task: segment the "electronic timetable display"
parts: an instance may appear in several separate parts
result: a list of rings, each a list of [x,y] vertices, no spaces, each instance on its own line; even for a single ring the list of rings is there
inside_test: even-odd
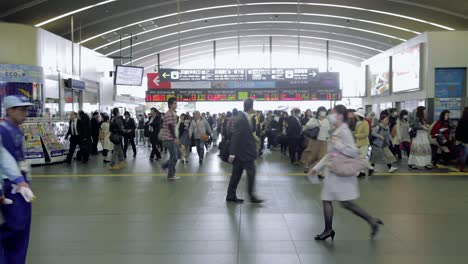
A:
[[[186,102],[221,101],[243,101],[250,98],[259,101],[304,101],[319,100],[323,101],[340,100],[342,99],[341,91],[335,91],[326,89],[322,90],[294,89],[258,90],[244,91],[246,90],[213,90],[202,89],[198,90],[151,90],[147,91],[146,100],[148,102],[166,102],[169,98],[174,97],[179,101]]]
[[[156,76],[153,81],[154,85],[147,90],[146,102],[163,102],[172,97],[182,102],[225,101],[242,101],[250,98],[259,101],[298,101],[321,100],[325,101],[341,100],[342,96],[340,86],[339,72],[326,72],[320,73],[318,69],[310,68],[284,69],[277,68],[273,69],[162,69],[157,73],[148,73]]]

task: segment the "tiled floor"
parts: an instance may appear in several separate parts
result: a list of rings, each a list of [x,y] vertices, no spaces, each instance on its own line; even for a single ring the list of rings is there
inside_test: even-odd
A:
[[[375,241],[369,240],[369,228],[363,221],[337,206],[334,225],[337,235],[334,243],[313,241],[313,237],[323,229],[320,193],[321,186],[309,183],[299,167],[290,166],[285,157],[277,153],[267,153],[258,163],[258,194],[267,201],[264,205],[245,204],[241,205],[226,204],[224,200],[229,177],[230,165],[222,163],[216,156],[216,150],[212,149],[201,168],[194,152],[189,164],[179,164],[178,169],[182,179],[177,182],[166,182],[157,164],[147,162],[147,149],[139,148],[140,153],[137,159],[129,158],[127,170],[110,172],[98,159],[87,164],[57,165],[34,168],[34,189],[39,198],[34,204],[34,216],[28,264],[80,264],[84,263],[141,264],[155,263],[220,264],[289,264],[302,263],[413,264],[468,263],[468,179],[447,169],[430,172],[425,171],[409,172],[403,169],[395,175],[381,174],[361,181],[361,198],[358,203],[385,221],[385,226]],[[245,197],[245,180],[239,187],[239,196]]]

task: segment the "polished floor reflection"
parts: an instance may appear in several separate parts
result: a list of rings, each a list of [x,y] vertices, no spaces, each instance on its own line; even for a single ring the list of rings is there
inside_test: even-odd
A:
[[[314,236],[322,231],[323,225],[319,185],[310,183],[303,175],[302,168],[289,165],[287,158],[277,153],[267,153],[258,163],[258,194],[267,201],[262,205],[247,204],[241,205],[226,204],[224,200],[229,177],[230,166],[221,162],[217,157],[216,149],[211,150],[201,168],[194,152],[188,164],[178,164],[178,173],[183,177],[178,182],[168,182],[162,175],[157,162],[149,163],[146,148],[139,147],[139,157],[127,159],[128,167],[121,171],[109,171],[99,158],[86,164],[56,165],[34,168],[34,189],[39,198],[34,204],[29,264],[77,264],[88,263],[137,264],[142,263],[233,264],[358,263],[411,264],[467,263],[468,224],[468,178],[448,168],[431,171],[410,172],[402,167],[397,174],[381,173],[361,181],[361,198],[357,203],[385,221],[385,225],[375,241],[369,240],[369,228],[366,223],[337,206],[335,210],[335,229],[337,233],[334,243],[313,241]],[[245,197],[245,180],[239,187],[239,197]]]

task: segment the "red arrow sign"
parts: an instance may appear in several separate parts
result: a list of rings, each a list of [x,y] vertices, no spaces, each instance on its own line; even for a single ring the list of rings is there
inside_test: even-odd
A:
[[[148,82],[148,89],[171,89],[171,82],[161,82],[160,74],[158,73],[149,73],[147,74]]]

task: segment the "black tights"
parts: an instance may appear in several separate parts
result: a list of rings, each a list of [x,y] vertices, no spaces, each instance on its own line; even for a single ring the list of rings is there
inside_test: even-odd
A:
[[[342,207],[350,211],[364,220],[368,223],[371,227],[376,224],[376,219],[375,219],[371,216],[363,209],[351,201],[342,201],[341,203]],[[323,201],[324,216],[325,222],[325,229],[323,233],[323,234],[327,234],[331,232],[333,229],[332,225],[333,219],[333,205],[331,201]]]

